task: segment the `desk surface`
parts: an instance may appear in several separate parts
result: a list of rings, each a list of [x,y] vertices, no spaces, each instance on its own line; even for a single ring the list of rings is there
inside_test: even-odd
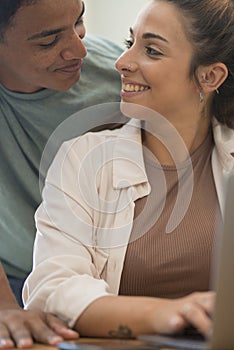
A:
[[[152,350],[152,347],[150,347],[146,345],[142,342],[138,340],[130,340],[114,339],[92,338],[81,338],[74,342],[67,342],[71,344],[73,343],[81,345],[97,346],[104,350],[137,350]],[[34,344],[32,348],[30,349],[35,350],[53,350],[58,348],[50,346],[39,344]],[[171,349],[166,349],[164,348],[160,350],[169,350]],[[88,348],[87,346],[87,350],[89,350]],[[81,350],[85,350],[85,347],[84,349]]]

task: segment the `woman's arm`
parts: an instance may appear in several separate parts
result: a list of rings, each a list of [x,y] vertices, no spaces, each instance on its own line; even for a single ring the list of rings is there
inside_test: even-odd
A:
[[[77,321],[75,325],[75,329],[79,329],[81,336],[104,337],[131,338],[141,334],[159,333],[170,334],[178,332],[187,326],[192,325],[205,335],[209,336],[211,328],[211,319],[209,315],[211,315],[214,301],[214,292],[205,292],[201,293],[193,293],[188,296],[174,300],[144,297],[120,296],[105,296],[93,302],[83,313]]]

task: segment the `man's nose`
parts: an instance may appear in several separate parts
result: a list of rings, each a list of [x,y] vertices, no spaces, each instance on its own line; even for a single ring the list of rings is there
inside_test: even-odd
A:
[[[66,48],[63,49],[61,53],[62,58],[66,60],[78,59],[83,58],[87,55],[87,51],[85,46],[81,38],[78,33],[74,32],[72,37],[67,44]]]

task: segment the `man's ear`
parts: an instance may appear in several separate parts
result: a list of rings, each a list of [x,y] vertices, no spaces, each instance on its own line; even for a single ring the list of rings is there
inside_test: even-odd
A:
[[[219,90],[218,89],[223,83],[226,79],[228,75],[228,70],[225,64],[223,63],[218,62],[208,66],[199,67],[198,77],[199,83],[204,93],[209,93],[215,91]]]

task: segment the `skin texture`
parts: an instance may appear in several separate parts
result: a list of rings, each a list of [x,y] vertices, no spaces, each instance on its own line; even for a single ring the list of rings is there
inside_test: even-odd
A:
[[[27,348],[32,346],[33,340],[47,344],[54,345],[66,339],[75,339],[78,337],[78,333],[68,328],[66,324],[51,314],[40,312],[42,311],[29,311],[23,310],[19,307],[11,290],[1,264],[0,265],[0,343],[0,348],[13,348],[15,345],[20,348]]]
[[[83,22],[83,17],[84,4],[79,0],[70,0],[65,2],[61,0],[40,0],[33,4],[28,6],[21,7],[17,12],[5,34],[4,41],[0,43],[0,57],[1,61],[0,74],[0,81],[7,89],[18,92],[31,93],[39,90],[43,88],[48,88],[58,90],[66,90],[76,83],[80,76],[80,68],[82,63],[82,59],[86,56],[86,50],[82,41],[85,34],[85,28]]]
[[[188,40],[185,33],[183,18],[174,6],[163,1],[150,1],[140,13],[130,32],[130,37],[127,41],[127,51],[116,61],[116,66],[122,77],[123,83],[121,95],[123,101],[138,104],[159,112],[175,127],[185,142],[187,149],[191,152],[199,146],[206,136],[210,126],[209,101],[212,97],[216,88],[224,81],[227,75],[226,67],[221,63],[205,67],[199,67],[197,74],[203,89],[204,101],[201,108],[199,97],[200,89],[194,78],[190,77],[189,73],[193,52],[192,44]],[[106,296],[95,301],[85,310],[76,323],[75,329],[79,330],[81,335],[106,337],[116,335],[120,337],[130,336],[134,337],[140,334],[153,333],[174,333],[189,325],[197,327],[205,335],[209,335],[211,328],[211,315],[215,296],[213,292],[204,292],[202,293],[194,293],[185,297],[173,300],[144,297],[118,296]],[[162,164],[171,164],[171,158],[167,151],[157,138],[146,133],[145,138],[145,144],[155,155]],[[147,121],[150,130],[158,129],[153,119]],[[205,84],[203,76],[213,79],[213,86]],[[101,318],[103,323],[98,322]],[[206,103],[207,108],[203,109]]]

